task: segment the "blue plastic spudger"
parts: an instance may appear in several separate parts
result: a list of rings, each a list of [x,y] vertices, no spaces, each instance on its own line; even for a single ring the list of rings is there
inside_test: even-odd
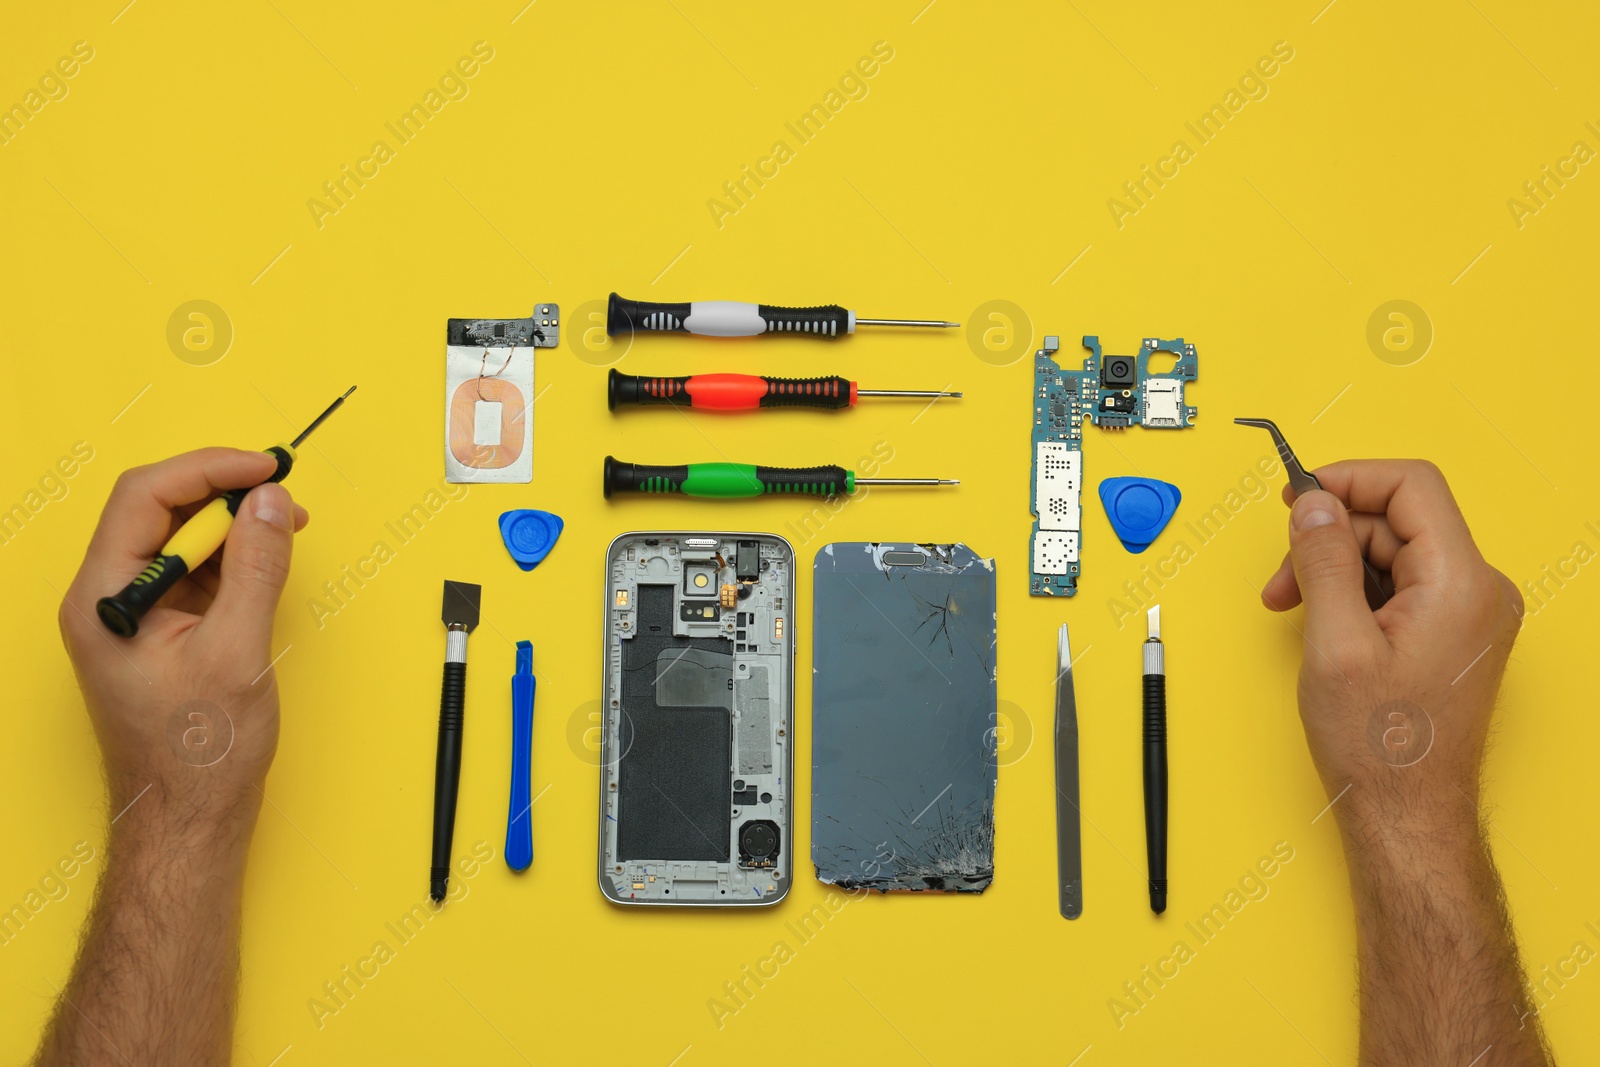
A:
[[[531,753],[533,714],[536,680],[532,673],[533,645],[526,640],[517,642],[516,669],[512,679],[512,769],[505,856],[508,867],[521,872],[529,867],[534,856],[531,825]]]
[[[1145,551],[1169,523],[1181,500],[1181,493],[1177,486],[1167,482],[1145,477],[1116,477],[1101,480],[1098,491],[1112,528],[1128,552],[1137,554]]]
[[[499,525],[506,548],[520,568],[525,571],[533,570],[553,548],[564,527],[563,519],[553,513],[531,509],[519,509],[504,512],[500,517]]]

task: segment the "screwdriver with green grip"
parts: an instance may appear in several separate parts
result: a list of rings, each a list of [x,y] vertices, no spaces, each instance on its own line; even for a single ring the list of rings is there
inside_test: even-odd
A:
[[[603,492],[608,499],[615,492],[671,494],[678,493],[697,498],[738,499],[774,494],[794,494],[818,496],[849,495],[862,486],[939,486],[960,484],[956,479],[918,478],[859,478],[844,467],[830,465],[804,468],[787,468],[725,462],[711,462],[671,465],[650,465],[621,462],[608,455],[604,461]]]
[[[100,599],[96,605],[98,617],[107,628],[117,635],[130,638],[137,634],[141,619],[168,590],[217,551],[225,541],[239,507],[252,487],[228,490],[195,513],[167,540],[154,560],[120,592]],[[291,442],[277,444],[264,451],[276,459],[277,467],[267,482],[280,482],[290,473],[296,458],[296,449],[356,390],[353,385]]]

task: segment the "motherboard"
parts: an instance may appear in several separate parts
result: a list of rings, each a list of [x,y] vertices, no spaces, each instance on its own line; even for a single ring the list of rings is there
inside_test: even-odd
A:
[[[1031,544],[1030,594],[1041,596],[1071,596],[1076,594],[1080,570],[1083,471],[1082,428],[1086,421],[1105,430],[1121,430],[1135,425],[1160,429],[1182,429],[1192,426],[1197,411],[1186,403],[1185,385],[1198,377],[1196,348],[1182,340],[1145,339],[1137,356],[1103,355],[1098,336],[1084,336],[1082,344],[1090,353],[1080,370],[1066,370],[1055,361],[1060,338],[1047,335],[1035,359],[1030,510],[1034,515]],[[1153,357],[1174,365],[1154,374],[1149,367]]]

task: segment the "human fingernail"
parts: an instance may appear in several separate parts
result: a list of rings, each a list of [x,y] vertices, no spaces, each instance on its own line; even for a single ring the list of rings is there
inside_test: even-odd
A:
[[[1338,519],[1334,510],[1335,500],[1328,494],[1319,492],[1305,495],[1296,501],[1292,511],[1291,518],[1293,528],[1297,530],[1306,530],[1335,523]]]
[[[286,529],[292,527],[292,503],[288,493],[283,487],[275,483],[268,483],[260,486],[252,492],[253,514],[257,520]]]

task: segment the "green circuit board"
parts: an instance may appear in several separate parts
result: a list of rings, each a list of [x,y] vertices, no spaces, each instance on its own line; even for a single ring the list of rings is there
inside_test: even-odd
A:
[[[1030,546],[1030,594],[1041,596],[1075,596],[1081,571],[1083,461],[1082,446],[1084,422],[1113,432],[1137,425],[1157,429],[1184,429],[1193,425],[1197,409],[1187,404],[1185,386],[1197,378],[1197,350],[1182,339],[1146,338],[1135,356],[1104,355],[1098,336],[1084,336],[1082,344],[1090,353],[1079,370],[1067,370],[1055,361],[1060,339],[1048,335],[1037,353],[1034,380],[1030,507],[1034,517]],[[1151,374],[1151,359],[1173,357],[1172,367]]]

